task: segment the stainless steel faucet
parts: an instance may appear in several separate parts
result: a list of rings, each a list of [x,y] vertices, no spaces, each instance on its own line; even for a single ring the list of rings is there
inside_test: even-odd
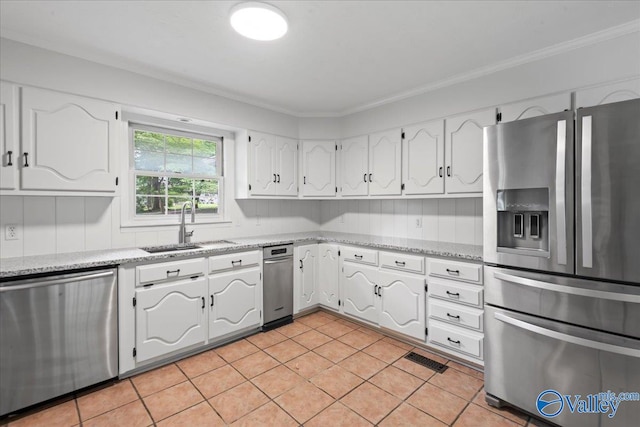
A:
[[[181,218],[179,234],[179,244],[189,243],[192,236],[194,232],[194,229],[188,232],[186,231],[185,214],[186,208],[189,204],[191,211],[191,223],[195,223],[195,209],[191,201],[187,201],[182,205],[181,212]]]

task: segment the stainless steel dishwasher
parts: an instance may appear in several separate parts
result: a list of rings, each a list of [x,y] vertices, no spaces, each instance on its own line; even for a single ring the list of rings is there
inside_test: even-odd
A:
[[[117,316],[117,274],[114,268],[4,282],[0,283],[0,415],[4,415],[43,401],[116,377],[118,373]]]
[[[280,246],[267,247],[263,249],[263,272],[264,276],[263,285],[263,301],[264,321],[263,330],[268,330],[292,322],[293,306],[293,245],[282,245]]]

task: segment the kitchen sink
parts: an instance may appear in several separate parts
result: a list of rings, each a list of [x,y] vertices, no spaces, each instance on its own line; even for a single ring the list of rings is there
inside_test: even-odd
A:
[[[196,245],[180,245],[176,246],[165,246],[151,247],[139,248],[149,253],[155,253],[176,252],[185,251],[189,250],[198,249],[202,248],[202,246]]]
[[[226,246],[232,245],[236,245],[237,243],[232,241],[226,240],[217,240],[219,241],[215,241],[204,243],[203,242],[202,247],[206,249],[223,247]]]

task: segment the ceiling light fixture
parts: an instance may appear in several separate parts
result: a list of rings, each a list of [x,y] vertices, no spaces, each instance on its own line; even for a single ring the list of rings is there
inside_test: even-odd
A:
[[[288,23],[286,17],[280,10],[273,6],[265,3],[257,2],[244,2],[233,7],[231,11],[230,22],[232,27],[240,34],[251,39],[263,41],[270,41],[280,38],[285,35],[288,29]]]

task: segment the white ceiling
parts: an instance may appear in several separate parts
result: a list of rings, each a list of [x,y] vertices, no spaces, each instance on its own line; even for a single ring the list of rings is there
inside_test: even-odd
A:
[[[268,42],[253,41],[236,34],[229,25],[228,12],[238,1],[17,1],[1,0],[0,5],[0,36],[196,87],[236,99],[302,116],[340,115],[431,88],[486,70],[506,65],[525,55],[601,31],[640,19],[640,2],[631,1],[269,1],[288,15],[290,30],[282,40]]]

